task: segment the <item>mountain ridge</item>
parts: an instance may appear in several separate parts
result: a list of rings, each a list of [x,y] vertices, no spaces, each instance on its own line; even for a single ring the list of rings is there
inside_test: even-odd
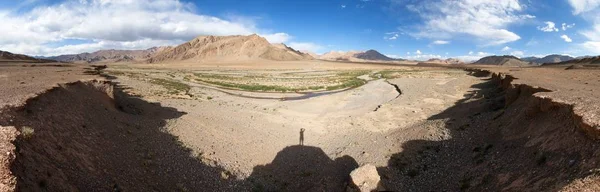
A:
[[[271,44],[266,39],[255,34],[245,36],[238,35],[232,36],[199,36],[189,41],[174,47],[167,48],[157,53],[146,61],[149,63],[170,62],[177,61],[194,61],[199,62],[207,60],[223,58],[224,59],[236,59],[240,60],[257,59],[262,59],[283,61],[290,60],[307,60],[314,59],[309,55],[301,52],[289,47],[284,44]]]

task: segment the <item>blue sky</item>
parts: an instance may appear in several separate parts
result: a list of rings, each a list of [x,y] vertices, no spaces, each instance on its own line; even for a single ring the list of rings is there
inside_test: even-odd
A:
[[[375,49],[389,56],[412,59],[420,59],[456,57],[465,60],[472,60],[488,55],[511,54],[520,57],[554,54],[566,54],[575,56],[600,54],[600,0],[431,0],[427,1],[415,0],[255,0],[249,1],[217,0],[24,0],[22,1],[0,1],[0,18],[5,24],[0,27],[4,34],[0,38],[0,50],[33,55],[53,55],[89,52],[101,49],[144,49],[154,46],[179,44],[199,35],[244,35],[256,33],[275,43],[284,43],[298,49],[321,53],[334,50],[341,51]]]

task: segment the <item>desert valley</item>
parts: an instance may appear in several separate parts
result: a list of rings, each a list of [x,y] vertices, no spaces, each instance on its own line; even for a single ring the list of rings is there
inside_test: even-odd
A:
[[[0,191],[357,191],[600,191],[600,108],[600,56],[575,56],[560,54],[528,56],[505,47],[506,54],[470,53],[468,57],[435,56],[424,59],[420,49],[403,57],[384,54],[370,47],[355,51],[314,51],[297,49],[298,43],[274,42],[267,36],[259,34],[223,35],[200,33],[180,43],[146,47],[142,49],[96,49],[90,52],[38,56],[5,50],[0,53]],[[387,33],[386,41],[402,38],[399,33]],[[427,46],[445,45],[450,41],[437,41]],[[569,27],[563,22],[562,32]]]
[[[564,190],[597,189],[598,178],[594,172],[600,155],[595,147],[599,134],[598,104],[600,76],[592,59],[574,60],[561,64],[532,64],[514,57],[488,57],[470,65],[449,59],[421,62],[391,59],[373,50],[353,53],[329,53],[318,58],[280,44],[271,44],[258,35],[244,36],[200,36],[182,45],[135,51],[111,50],[41,59],[3,52],[1,69],[2,87],[2,169],[4,190],[96,191],[121,190],[125,191],[217,189],[221,191],[341,191],[366,188],[397,191],[427,191],[442,188],[453,191],[510,190]],[[353,178],[364,178],[365,187],[351,179],[351,172],[360,168],[367,172]],[[369,178],[368,168],[375,170],[376,182]]]

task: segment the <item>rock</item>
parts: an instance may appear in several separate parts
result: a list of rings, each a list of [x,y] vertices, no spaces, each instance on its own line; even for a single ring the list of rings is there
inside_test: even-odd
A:
[[[350,173],[351,181],[351,187],[346,191],[351,192],[358,191],[362,192],[381,191],[381,187],[379,185],[380,177],[375,166],[370,164],[366,164],[354,170]]]

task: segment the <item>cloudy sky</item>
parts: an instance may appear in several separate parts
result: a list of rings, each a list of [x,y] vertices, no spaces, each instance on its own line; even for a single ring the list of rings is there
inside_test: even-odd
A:
[[[17,53],[45,56],[96,51],[100,49],[146,49],[154,46],[175,45],[189,40],[199,35],[245,35],[255,33],[263,36],[273,43],[285,43],[297,49],[322,53],[333,50],[342,51],[375,49],[389,56],[416,59],[456,57],[469,60],[492,54],[511,54],[519,57],[540,56],[557,53],[576,56],[600,54],[600,0],[326,0],[240,0],[236,1],[230,0],[12,0],[0,2],[0,49]]]

